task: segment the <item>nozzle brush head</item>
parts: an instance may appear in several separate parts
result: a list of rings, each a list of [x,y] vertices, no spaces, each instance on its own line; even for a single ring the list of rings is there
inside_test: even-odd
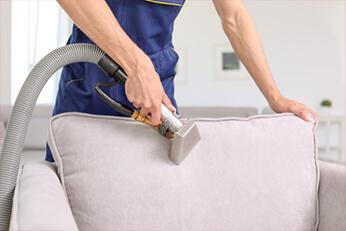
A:
[[[201,138],[198,128],[195,123],[194,121],[188,121],[179,131],[175,133],[174,137],[172,140],[172,144],[170,154],[170,160],[176,164],[179,165],[193,149],[199,142]]]

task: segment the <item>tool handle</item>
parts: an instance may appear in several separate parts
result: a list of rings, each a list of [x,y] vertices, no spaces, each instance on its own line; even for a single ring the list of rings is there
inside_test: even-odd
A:
[[[127,76],[120,66],[112,60],[109,56],[106,55],[102,58],[101,58],[98,64],[104,71],[107,74],[112,77],[115,81],[124,86],[126,81],[128,77]],[[176,133],[183,125],[182,121],[180,121],[179,116],[178,114],[174,113],[173,113],[163,104],[161,104],[161,121],[163,125],[163,127],[167,127],[168,130],[172,133]]]
[[[105,73],[111,77],[113,77],[115,81],[124,86],[126,81],[128,77],[127,76],[118,64],[113,61],[109,56],[105,55],[101,58],[98,64]]]

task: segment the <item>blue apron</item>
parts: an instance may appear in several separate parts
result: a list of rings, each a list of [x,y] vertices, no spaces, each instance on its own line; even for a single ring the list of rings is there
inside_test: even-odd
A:
[[[174,106],[176,106],[176,102],[174,98],[174,85],[173,81],[175,74],[175,67],[179,57],[173,49],[172,40],[173,24],[185,0],[108,0],[107,3],[123,29],[127,34],[150,58],[156,70],[160,77],[164,89]],[[58,93],[53,113],[55,115],[66,112],[80,112],[105,115],[123,116],[111,108],[97,96],[94,87],[97,82],[105,82],[110,81],[109,77],[98,67],[94,64],[86,63],[75,63],[64,67],[61,76]],[[126,97],[124,88],[119,85],[109,89],[103,89],[107,94],[117,101],[128,106],[132,106]],[[78,27],[73,26],[72,34],[68,41],[68,44],[79,43],[93,43]],[[46,161],[54,162],[54,160],[48,146],[47,147]]]

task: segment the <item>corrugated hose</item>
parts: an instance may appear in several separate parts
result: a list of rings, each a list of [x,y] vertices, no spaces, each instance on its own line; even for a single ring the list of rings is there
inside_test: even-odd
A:
[[[98,64],[101,59],[105,56],[105,53],[95,45],[91,44],[72,44],[57,49],[51,52],[42,59],[32,70],[29,74],[21,89],[13,107],[7,128],[0,156],[0,230],[4,231],[9,229],[10,218],[11,214],[13,193],[16,186],[17,177],[23,150],[24,142],[28,126],[37,100],[39,95],[46,83],[53,74],[62,67],[69,64],[79,62],[86,62]]]

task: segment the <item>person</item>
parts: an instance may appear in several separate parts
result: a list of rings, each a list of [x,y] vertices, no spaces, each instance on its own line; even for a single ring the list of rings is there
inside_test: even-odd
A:
[[[141,115],[150,117],[152,123],[156,125],[160,123],[160,104],[166,105],[170,110],[175,111],[177,106],[174,96],[174,82],[175,68],[178,58],[172,44],[172,35],[174,22],[184,3],[184,0],[58,0],[58,2],[75,23],[72,34],[67,44],[80,43],[95,43],[123,68],[128,76],[125,87],[119,86],[107,90],[106,93],[119,102],[127,106],[133,106],[140,110]],[[269,68],[257,33],[253,22],[240,0],[213,0],[214,5],[221,20],[224,31],[231,43],[237,55],[245,66],[273,110],[277,112],[291,112],[305,120],[309,120],[313,117],[317,117],[316,113],[304,105],[296,101],[288,99],[281,95],[273,79]],[[120,115],[102,101],[95,93],[94,87],[97,82],[106,82],[109,78],[95,64],[83,63],[76,63],[64,67],[62,71],[58,94],[53,113],[54,115],[65,112],[81,112],[106,115]],[[46,161],[54,161],[48,147]]]

